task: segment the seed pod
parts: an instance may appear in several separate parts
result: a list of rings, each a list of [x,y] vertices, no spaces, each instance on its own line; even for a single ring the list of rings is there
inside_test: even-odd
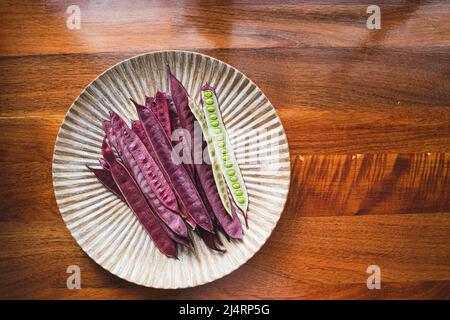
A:
[[[112,118],[112,132],[117,143],[118,148],[122,154],[122,158],[147,200],[151,208],[170,229],[177,234],[183,237],[188,237],[188,232],[185,224],[179,213],[169,210],[155,194],[155,190],[161,194],[166,203],[169,203],[171,208],[179,209],[176,200],[175,195],[171,193],[173,196],[173,201],[167,202],[167,194],[162,194],[164,187],[168,187],[168,191],[172,192],[156,164],[153,160],[140,140],[118,115],[114,114]]]
[[[228,194],[227,185],[221,171],[220,167],[221,163],[216,154],[214,149],[211,145],[212,143],[210,133],[209,135],[207,124],[202,111],[200,107],[196,105],[192,99],[189,99],[189,106],[196,119],[200,125],[207,143],[202,149],[207,148],[209,159],[207,159],[212,165],[201,165],[196,167],[196,171],[199,176],[200,174],[200,179],[208,181],[213,178],[215,182],[215,190],[211,190],[213,192],[217,191],[222,203],[228,214],[232,217],[231,203]],[[203,185],[203,189],[208,190],[210,189]]]
[[[156,117],[153,112],[142,106],[134,102],[139,116],[150,143],[150,147],[154,150],[155,159],[180,201],[182,207],[194,220],[201,227],[208,231],[213,232],[212,222],[192,179],[182,164],[177,164],[172,161],[172,147]]]
[[[117,148],[121,154],[125,151],[125,146],[128,148],[132,146],[134,150],[131,153],[136,157],[136,164],[146,179],[151,189],[161,202],[169,209],[175,212],[180,213],[175,194],[155,160],[153,154],[149,154],[147,148],[136,134],[131,130],[128,127],[121,117],[114,113],[112,113],[111,118],[112,125],[109,134],[107,134],[108,139],[111,138],[117,142],[118,137],[123,137],[126,133],[128,143],[123,144],[121,148],[118,144]]]
[[[110,169],[108,164],[102,157],[101,159],[100,157],[99,162],[102,168],[108,171],[110,170],[108,169]]]
[[[160,123],[163,128],[164,129],[169,140],[171,140],[171,126],[169,112],[169,108],[168,103],[166,97],[162,92],[158,91],[155,96],[156,111],[155,112]]]
[[[231,194],[234,201],[241,210],[246,218],[246,212],[248,208],[248,195],[243,176],[242,175],[238,164],[236,160],[235,154],[224,123],[221,114],[215,90],[206,83],[202,88],[202,96],[203,112],[207,121],[208,131],[211,137],[212,145],[215,151],[218,155],[222,154],[222,161],[220,167]]]
[[[172,98],[171,95],[166,93],[165,95],[168,106],[170,122],[171,122],[171,129],[172,133],[175,129],[181,128],[181,126],[177,111]]]
[[[198,234],[200,237],[210,249],[223,253],[225,252],[225,250],[219,247],[216,242],[217,237],[214,237],[214,234],[211,233],[206,231],[201,228],[198,229]]]
[[[190,150],[188,157],[191,161],[185,165],[188,171],[192,178],[194,177],[195,173],[195,169],[194,164],[196,159],[195,155],[194,132],[194,124],[195,118],[190,110],[189,105],[189,96],[186,90],[179,80],[173,75],[168,66],[167,68],[169,85],[170,85],[170,92],[176,111],[178,118],[179,124],[182,129],[186,130],[186,135],[182,137],[184,145],[188,146]],[[187,156],[183,154],[184,158]]]
[[[197,177],[201,186],[217,220],[225,233],[232,238],[238,239],[242,239],[242,225],[236,213],[236,209],[232,207],[227,188],[227,185],[221,172],[219,162],[212,147],[204,146],[208,149],[211,165],[207,163],[196,164],[196,169]],[[189,101],[190,108],[200,124],[204,133],[208,134],[206,123],[201,110],[192,100]],[[206,140],[210,140],[210,136],[205,136]],[[226,206],[228,206],[230,211],[228,213]]]
[[[95,169],[87,166],[96,176],[99,181],[109,190],[117,196],[124,202],[126,203],[124,198],[112,177],[110,170],[109,164],[102,158],[100,158],[99,161],[103,168],[104,169]],[[161,225],[166,232],[173,241],[186,247],[191,251],[194,251],[193,245],[188,233],[186,238],[175,233],[156,215],[154,215],[158,218]]]
[[[117,186],[109,170],[103,169],[97,169],[87,166],[88,169],[92,172],[93,172],[96,177],[102,184],[104,186],[110,191],[123,201],[126,202],[121,192]]]
[[[132,129],[135,133],[140,139],[146,148],[150,155],[154,158],[153,152],[154,152],[150,144],[150,142],[145,132],[141,121],[140,120],[136,120],[132,122]],[[181,213],[182,217],[186,219],[187,223],[191,226],[192,229],[195,229],[196,225],[196,224],[193,218],[186,212],[181,211]]]
[[[164,230],[147,203],[144,196],[136,183],[126,168],[121,163],[117,161],[106,139],[104,139],[102,147],[103,158],[108,162],[111,170],[111,174],[115,182],[125,199],[128,205],[132,210],[160,251],[167,256],[170,257],[176,258],[177,254],[177,250],[175,242],[172,240]]]

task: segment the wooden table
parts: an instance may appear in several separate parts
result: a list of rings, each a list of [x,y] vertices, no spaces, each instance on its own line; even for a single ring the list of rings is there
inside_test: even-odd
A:
[[[0,298],[102,299],[107,298],[277,299],[392,298],[450,298],[450,19],[450,3],[443,1],[345,1],[318,0],[301,3],[247,0],[220,3],[193,1],[128,1],[75,1],[81,10],[81,30],[71,30],[66,27],[68,1],[18,1],[6,0],[0,4],[0,162]],[[255,81],[275,106],[287,132],[292,159],[292,182],[287,204],[278,225],[266,244],[250,261],[228,276],[209,284],[185,290],[159,290],[140,287],[117,278],[92,261],[75,242],[64,225],[56,205],[52,188],[51,163],[56,134],[70,104],[87,84],[105,69],[130,56],[157,49],[185,49],[205,53],[235,66]],[[381,30],[369,30],[366,26],[368,4],[373,2],[381,7]],[[81,267],[82,290],[66,289],[67,266],[74,264]],[[366,285],[368,265],[378,265],[381,269],[381,290],[369,290]]]

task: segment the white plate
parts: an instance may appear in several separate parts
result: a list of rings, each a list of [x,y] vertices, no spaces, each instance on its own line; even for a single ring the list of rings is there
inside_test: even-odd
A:
[[[185,288],[204,284],[220,278],[235,270],[255,254],[266,241],[279,219],[287,197],[290,179],[290,160],[287,140],[281,123],[272,105],[256,85],[239,71],[227,64],[211,57],[196,53],[183,51],[160,51],[137,56],[119,63],[106,71],[86,87],[70,108],[61,126],[55,145],[52,172],[56,200],[63,219],[75,240],[88,255],[105,269],[122,278],[140,285],[158,288]],[[167,258],[160,253],[128,207],[101,185],[87,168],[86,164],[97,165],[97,160],[101,155],[101,144],[103,137],[102,120],[108,117],[109,110],[113,110],[128,120],[138,118],[129,98],[142,102],[145,95],[153,95],[157,89],[167,91],[165,63],[168,63],[176,77],[180,79],[192,97],[199,101],[200,86],[206,81],[217,88],[223,116],[231,137],[234,148],[240,150],[247,144],[248,152],[237,152],[238,160],[249,194],[249,226],[242,241],[224,241],[225,254],[210,251],[195,234],[195,255],[183,249],[179,250],[179,260]],[[259,137],[255,137],[255,132],[261,133]]]

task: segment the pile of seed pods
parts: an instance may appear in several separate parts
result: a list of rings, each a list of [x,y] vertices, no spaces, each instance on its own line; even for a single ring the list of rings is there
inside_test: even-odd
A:
[[[127,121],[115,112],[111,112],[109,118],[104,120],[103,125],[105,136],[101,149],[103,157],[99,159],[101,168],[88,167],[105,188],[114,194],[130,208],[160,251],[168,257],[177,258],[179,246],[191,251],[195,250],[193,242],[194,233],[211,249],[223,253],[223,241],[219,235],[223,234],[228,241],[237,241],[243,238],[243,230],[241,216],[248,228],[247,215],[249,199],[243,176],[240,169],[224,122],[222,118],[216,90],[206,83],[201,89],[201,107],[195,104],[180,81],[167,69],[170,93],[157,92],[154,97],[146,97],[142,103],[131,100],[140,119],[129,119],[132,127],[127,126]],[[208,158],[201,161],[174,161],[173,153],[182,143],[181,154],[183,159],[195,159],[194,130],[198,122],[203,132],[202,146]],[[181,133],[176,140],[172,136],[174,132]]]

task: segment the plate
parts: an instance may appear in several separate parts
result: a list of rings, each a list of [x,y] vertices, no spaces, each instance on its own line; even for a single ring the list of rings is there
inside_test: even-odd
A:
[[[52,168],[54,188],[57,204],[65,224],[80,247],[97,263],[107,270],[121,278],[140,285],[157,288],[183,288],[201,285],[223,277],[239,267],[254,255],[267,240],[278,221],[285,204],[290,182],[290,160],[288,144],[281,122],[269,100],[251,80],[235,68],[214,58],[198,53],[183,51],[159,51],[144,54],[122,61],[104,72],[85,88],[71,106],[60,128],[55,145]],[[86,165],[96,166],[101,155],[101,143],[104,136],[102,129],[102,120],[107,118],[109,110],[113,110],[129,121],[138,117],[129,97],[143,103],[145,95],[154,95],[157,90],[168,91],[165,65],[170,64],[172,72],[185,86],[191,96],[199,102],[201,85],[206,81],[217,88],[223,119],[228,129],[249,194],[249,226],[242,241],[222,241],[227,252],[219,253],[209,250],[198,237],[194,235],[195,254],[179,248],[179,259],[170,259],[161,254],[129,208],[101,185],[86,167]]]

